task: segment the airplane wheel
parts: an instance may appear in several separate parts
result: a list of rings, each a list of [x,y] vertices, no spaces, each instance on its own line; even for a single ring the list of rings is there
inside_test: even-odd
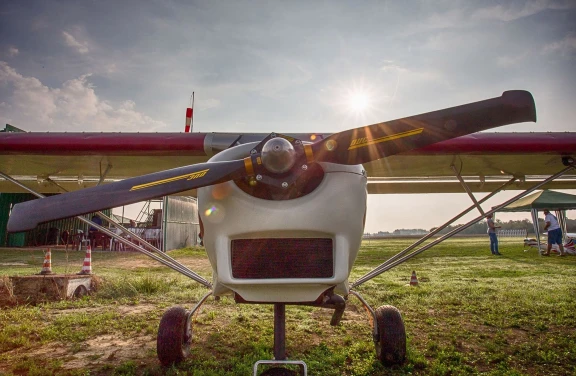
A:
[[[171,308],[165,312],[160,322],[157,339],[157,354],[160,361],[163,366],[169,366],[173,364],[182,362],[188,356],[190,351],[191,335],[191,329],[186,327],[187,321],[187,311],[181,307],[177,306]]]
[[[296,376],[297,374],[296,372],[285,368],[277,367],[273,367],[275,368],[271,368],[260,374],[260,376]]]
[[[388,366],[400,364],[404,362],[406,355],[406,336],[404,324],[399,310],[395,307],[388,305],[377,308],[375,312],[377,321],[379,342],[375,343],[377,358],[383,365]]]

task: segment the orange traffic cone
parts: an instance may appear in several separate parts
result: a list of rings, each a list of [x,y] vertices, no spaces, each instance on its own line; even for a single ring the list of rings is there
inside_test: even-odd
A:
[[[41,271],[39,274],[43,275],[52,274],[51,259],[51,250],[48,248],[45,254],[45,256],[43,266]]]
[[[418,286],[418,281],[415,270],[414,272],[413,270],[410,281],[410,286]]]
[[[86,251],[85,257],[81,271],[77,274],[82,275],[88,275],[92,274],[91,257],[91,247],[92,246],[88,245]]]

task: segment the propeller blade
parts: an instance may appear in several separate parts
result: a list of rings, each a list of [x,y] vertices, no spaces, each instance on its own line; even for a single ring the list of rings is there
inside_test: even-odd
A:
[[[108,184],[16,204],[11,211],[7,227],[8,232],[17,232],[31,230],[40,223],[89,213],[177,193],[187,190],[215,184],[249,175],[252,168],[250,158],[246,158],[249,161],[241,160],[202,163],[159,172],[128,179]]]
[[[351,165],[356,164],[361,164],[438,142],[462,136],[495,127],[516,123],[530,121],[536,122],[536,110],[532,95],[528,91],[515,90],[505,92],[499,97],[459,106],[353,129],[334,134],[308,147],[306,151],[308,158],[319,162],[328,162]]]

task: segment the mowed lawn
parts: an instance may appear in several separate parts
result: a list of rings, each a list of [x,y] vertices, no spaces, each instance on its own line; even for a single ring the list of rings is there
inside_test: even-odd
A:
[[[498,375],[576,375],[576,257],[540,257],[534,249],[525,252],[521,239],[501,239],[501,257],[490,255],[487,237],[477,238],[457,238],[441,244],[361,286],[357,289],[374,308],[387,304],[395,305],[402,312],[408,336],[408,358],[404,365],[387,369],[376,362],[368,316],[358,300],[351,295],[341,325],[334,327],[329,326],[332,310],[309,307],[289,306],[287,310],[287,351],[290,359],[306,361],[310,375]],[[209,299],[193,322],[194,339],[191,355],[187,361],[169,369],[162,369],[156,357],[156,332],[163,312],[175,304],[189,309],[206,293],[206,289],[142,255],[131,253],[93,252],[93,268],[99,282],[98,291],[82,299],[41,304],[34,306],[3,307],[0,311],[0,374],[13,375],[251,375],[253,363],[261,359],[272,359],[273,333],[273,311],[270,305],[236,305],[231,298]],[[352,281],[411,243],[407,240],[364,241],[352,277]],[[0,250],[0,277],[38,273],[42,265],[42,250]],[[210,280],[211,270],[203,249],[174,250],[171,255]],[[81,268],[84,252],[53,251],[53,270],[58,273],[77,273]],[[419,287],[408,286],[412,270],[418,274]]]

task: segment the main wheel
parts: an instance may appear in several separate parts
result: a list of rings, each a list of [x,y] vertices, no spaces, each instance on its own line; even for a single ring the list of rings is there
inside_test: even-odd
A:
[[[376,309],[375,313],[376,317],[379,341],[375,343],[377,358],[382,364],[388,366],[400,364],[404,362],[406,355],[406,336],[404,324],[399,310],[393,306],[385,305]]]
[[[271,368],[260,374],[260,376],[296,376],[297,374],[296,372],[285,368],[277,367],[273,367],[275,368]]]
[[[165,312],[160,322],[157,339],[157,354],[160,361],[163,366],[169,366],[173,364],[182,362],[188,356],[190,351],[191,335],[191,329],[187,327],[187,313],[184,308],[177,306],[171,308]]]

